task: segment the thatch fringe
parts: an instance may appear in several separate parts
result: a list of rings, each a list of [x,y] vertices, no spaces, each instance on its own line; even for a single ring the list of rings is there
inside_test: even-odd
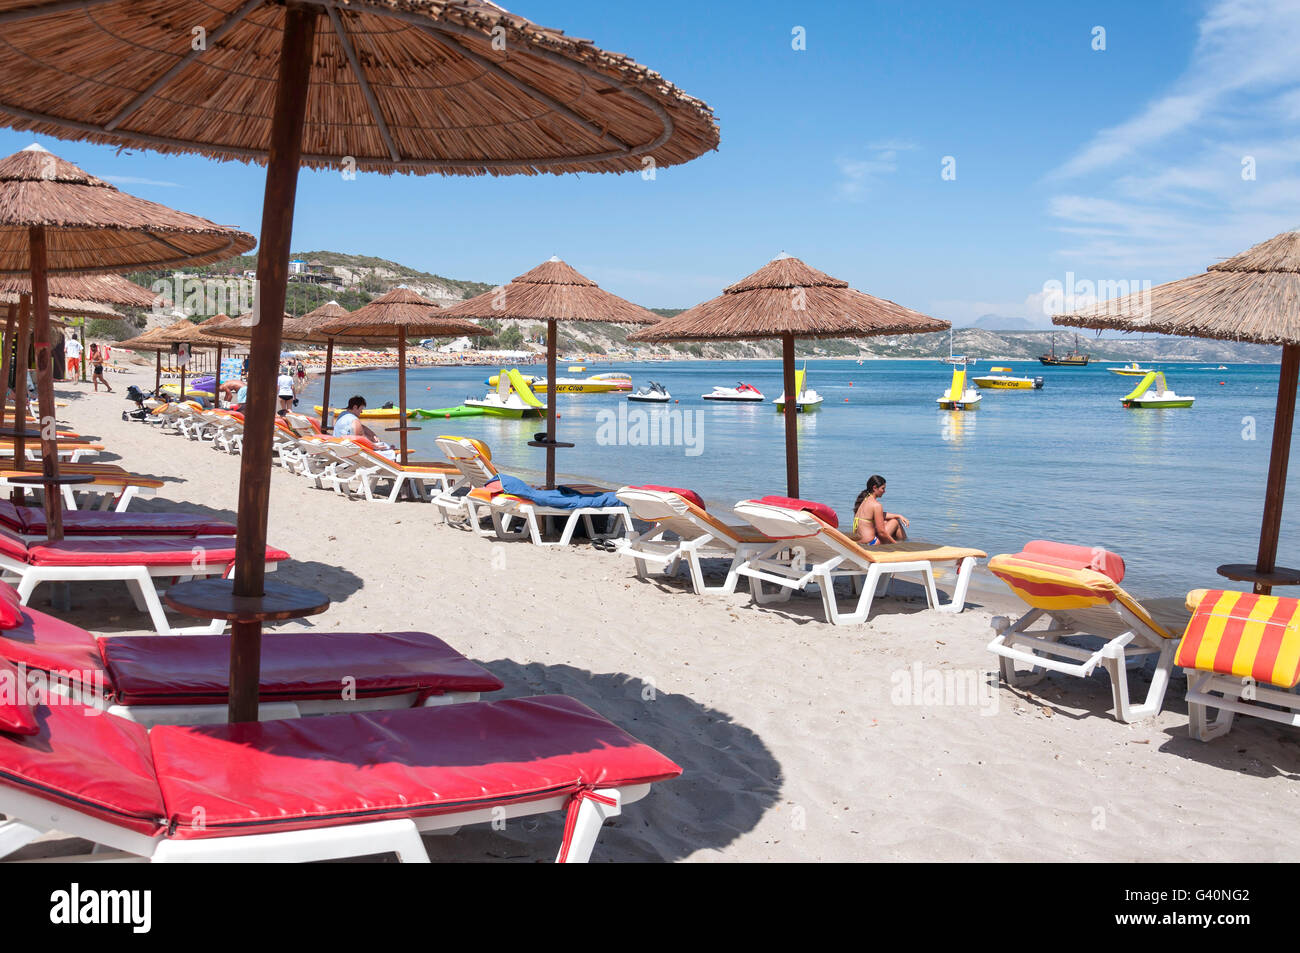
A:
[[[487,330],[466,320],[450,317],[435,303],[404,287],[398,287],[345,316],[317,325],[316,332],[346,343],[355,343],[356,339],[387,337],[390,344],[399,337],[489,335]]]
[[[470,319],[608,322],[626,324],[655,324],[660,317],[643,308],[604,290],[558,258],[552,258],[513,280],[508,284],[454,305],[444,311],[444,315]]]
[[[48,281],[49,295],[63,299],[140,309],[152,308],[156,299],[154,293],[117,274],[96,274],[92,275],[61,275],[51,276]],[[26,276],[0,277],[0,294],[17,295],[30,292],[30,278]]]
[[[930,317],[889,301],[849,288],[846,283],[789,256],[782,256],[727,288],[722,295],[629,336],[629,342],[702,341],[725,339],[756,339],[778,337],[833,338],[922,333],[947,330],[951,323]]]
[[[412,173],[491,174],[634,171],[680,164],[717,147],[718,131],[709,107],[627,57],[534,24],[483,0],[341,0],[320,6],[304,136],[303,164],[313,167]],[[217,158],[265,163],[285,5],[271,0],[248,7],[244,0],[116,0],[78,9],[54,2],[42,13],[40,0],[0,0],[5,40],[0,47],[0,74],[23,78],[0,93],[0,123],[75,140],[141,146],[167,153],[194,152]],[[208,49],[195,52],[191,44],[196,26],[206,30]]]

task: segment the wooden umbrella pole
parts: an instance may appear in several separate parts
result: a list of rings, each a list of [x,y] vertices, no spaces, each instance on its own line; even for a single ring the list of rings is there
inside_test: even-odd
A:
[[[794,498],[799,498],[798,457],[798,447],[797,438],[798,430],[797,415],[799,410],[795,388],[795,367],[794,338],[792,333],[786,333],[782,339],[784,391],[784,409],[785,427],[787,496]]]
[[[161,378],[162,364],[161,359],[162,351],[156,351],[156,373],[154,394],[156,398],[159,395],[161,387]]]
[[[20,297],[15,364],[15,401],[14,422],[17,435],[14,441],[14,466],[19,469],[26,469],[26,439],[23,434],[27,427],[27,369],[29,353],[29,339],[31,296],[24,292]],[[24,490],[17,486],[10,497],[15,504],[21,504],[25,498]]]
[[[547,328],[547,435],[546,489],[555,489],[555,462],[556,418],[558,410],[557,389],[557,321],[548,319]]]
[[[216,360],[214,374],[214,408],[220,408],[221,392],[221,365],[222,345],[218,344],[216,348]]]
[[[328,338],[326,358],[324,373],[321,418],[320,424],[322,431],[327,431],[327,421],[330,409],[330,378],[334,344],[334,338]]]
[[[185,384],[187,364],[188,362],[182,363],[179,358],[179,353],[178,351],[177,360],[180,374],[179,393],[178,401],[184,402],[186,398],[186,388]],[[192,354],[188,356],[192,359]]]
[[[263,596],[264,590],[266,533],[271,479],[271,463],[277,389],[266,385],[277,378],[287,285],[292,227],[317,18],[316,8],[286,5],[268,157],[257,268],[259,310],[251,338],[248,377],[252,383],[244,409],[246,434],[242,452],[233,593],[237,596]],[[228,717],[230,722],[257,720],[262,622],[258,620],[232,623],[230,686]]]
[[[1300,381],[1300,345],[1286,345],[1283,349],[1265,502],[1256,568],[1258,573],[1268,573],[1274,571],[1280,531],[1295,410],[1297,386]],[[1256,582],[1254,588],[1256,593],[1267,594],[1271,592],[1271,586]]]
[[[17,302],[13,302],[8,306],[3,343],[3,354],[0,360],[0,379],[3,383],[3,400],[0,400],[0,426],[3,426],[6,419],[8,407],[9,378],[12,367],[12,351],[15,342],[14,337],[17,307]]]
[[[404,325],[399,328],[398,348],[399,370],[399,421],[400,453],[399,462],[405,464],[407,460],[406,395],[406,329]]]
[[[46,233],[44,226],[35,226],[29,229],[30,253],[30,271],[33,299],[34,318],[33,322],[38,400],[38,415],[43,474],[46,479],[44,486],[44,507],[47,525],[46,534],[49,541],[63,539],[61,514],[62,504],[61,489],[57,481],[59,475],[52,358],[48,287]]]

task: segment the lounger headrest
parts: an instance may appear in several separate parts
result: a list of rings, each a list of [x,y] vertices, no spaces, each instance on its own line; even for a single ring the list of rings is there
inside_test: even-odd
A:
[[[0,658],[0,732],[17,735],[34,735],[40,730],[31,706],[27,702],[27,683],[22,673],[7,660]]]
[[[492,457],[490,449],[486,444],[479,440],[474,438],[467,438],[451,435],[440,435],[435,439],[469,444],[486,460],[490,461]]]
[[[1300,599],[1221,590],[1199,590],[1200,597],[1177,650],[1174,664],[1182,668],[1224,674],[1290,689],[1300,683],[1300,657],[1292,648],[1300,637]]]
[[[836,513],[831,507],[818,502],[779,496],[765,496],[756,501],[758,502],[787,509],[809,512],[831,526],[838,528],[838,517]]]
[[[649,484],[633,486],[629,489],[636,489],[649,490],[676,494],[701,509],[706,509],[704,502],[700,496],[695,492],[691,490],[682,488]]]
[[[1079,569],[1091,569],[1108,577],[1117,584],[1122,582],[1125,574],[1125,563],[1119,555],[1099,547],[1090,547],[1044,540],[1034,540],[1024,545],[1022,555],[1066,568]]]

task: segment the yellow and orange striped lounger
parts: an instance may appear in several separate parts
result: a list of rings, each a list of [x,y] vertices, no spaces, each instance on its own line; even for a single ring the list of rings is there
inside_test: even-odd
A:
[[[876,593],[887,594],[889,581],[896,574],[916,573],[920,578],[932,610],[956,613],[963,611],[972,572],[978,559],[987,556],[980,550],[915,541],[865,547],[838,530],[836,513],[822,503],[770,496],[736,503],[733,511],[756,529],[777,542],[743,560],[736,572],[749,578],[754,603],[763,604],[787,600],[793,592],[815,584],[820,591],[827,621],[837,626],[867,622]],[[934,569],[944,563],[955,564],[957,572],[950,602],[940,604]],[[855,592],[861,591],[854,609],[845,612],[839,609],[833,583],[841,577],[850,580]],[[774,594],[764,590],[765,582],[779,587]]]
[[[1160,712],[1173,666],[1176,637],[1153,619],[1140,603],[1119,585],[1125,571],[1121,557],[1103,549],[1038,540],[1027,543],[1022,553],[994,556],[987,567],[1030,606],[1030,611],[1012,623],[1005,615],[992,618],[995,636],[987,648],[1002,658],[1002,673],[1009,686],[1028,687],[1038,682],[1048,671],[1079,677],[1089,678],[1100,664],[1111,678],[1116,717],[1128,723]],[[1127,671],[1129,662],[1142,661],[1156,655],[1156,668],[1145,700],[1137,706],[1130,701]],[[1048,629],[1026,630],[1045,615],[1052,621]],[[1101,640],[1099,645],[1078,645],[1063,639]],[[1016,662],[1030,664],[1030,671],[1016,671]]]
[[[1300,681],[1300,599],[1218,590],[1194,590],[1187,595],[1187,607],[1194,612],[1177,650],[1176,664],[1185,670],[1188,678],[1187,697],[1191,736],[1206,742],[1229,732],[1236,712],[1292,726],[1300,726],[1300,698],[1294,690]],[[1210,720],[1209,708],[1217,709],[1217,716]]]

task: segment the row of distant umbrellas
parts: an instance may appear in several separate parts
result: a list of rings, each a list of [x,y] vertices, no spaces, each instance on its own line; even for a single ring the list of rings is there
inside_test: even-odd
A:
[[[0,123],[64,138],[267,164],[258,264],[260,314],[249,335],[251,378],[270,379],[279,363],[297,180],[301,166],[364,171],[488,175],[656,170],[689,161],[717,147],[720,135],[709,107],[629,58],[525,20],[485,0],[351,0],[347,4],[324,0],[0,0]],[[49,347],[50,276],[67,273],[118,272],[218,261],[254,247],[251,235],[128,196],[47,152],[26,151],[0,162],[0,274],[28,275],[31,289],[9,314],[21,327],[30,319],[36,355],[40,419],[54,419]],[[846,284],[789,258],[776,260],[712,300],[633,336],[641,340],[776,337],[782,339],[787,395],[793,395],[793,339],[941,330],[948,324],[851,290]],[[273,389],[256,389],[246,405],[234,576],[216,587],[190,582],[167,592],[172,605],[232,621],[230,720],[256,720],[262,623],[321,611],[320,595],[266,584],[264,562],[275,402]],[[545,320],[549,328],[548,373],[554,379],[555,323],[570,320],[608,320],[594,285],[557,261],[507,284],[504,296],[473,298],[438,317]],[[401,346],[420,316],[412,301],[371,302],[378,320],[361,337],[380,327]],[[1295,316],[1296,298],[1274,295],[1242,321],[1244,331]],[[59,534],[56,453],[42,438],[50,533]],[[1299,341],[1291,330],[1284,341],[1283,394],[1293,406]],[[793,399],[786,399],[789,490],[797,492]],[[554,414],[536,443],[548,450],[548,475],[554,476]],[[15,421],[22,435],[26,394],[18,387]]]

